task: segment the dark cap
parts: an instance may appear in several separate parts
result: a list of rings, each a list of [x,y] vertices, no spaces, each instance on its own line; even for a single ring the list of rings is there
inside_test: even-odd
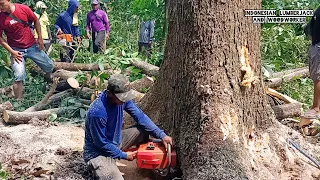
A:
[[[116,95],[116,96],[120,101],[125,102],[133,99],[136,97],[136,93],[135,91],[131,89],[130,84],[128,77],[122,74],[114,74],[113,76],[112,74],[108,80],[108,84],[107,89],[108,90]]]

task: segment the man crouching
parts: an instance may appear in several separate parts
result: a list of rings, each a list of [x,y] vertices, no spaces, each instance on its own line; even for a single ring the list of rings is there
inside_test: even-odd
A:
[[[128,79],[125,75],[118,74],[110,76],[107,89],[100,94],[97,99],[93,102],[88,110],[85,125],[85,134],[84,159],[93,173],[95,179],[112,180],[123,180],[123,178],[118,168],[117,168],[115,159],[125,159],[131,161],[135,159],[136,152],[123,152],[122,149],[127,149],[134,145],[137,145],[146,141],[149,137],[151,135],[156,138],[161,139],[166,147],[169,142],[172,146],[172,138],[166,135],[163,130],[156,126],[144,112],[138,108],[132,100],[135,96],[134,91],[130,89],[130,83]],[[124,109],[138,124],[122,131],[123,116],[123,111]]]

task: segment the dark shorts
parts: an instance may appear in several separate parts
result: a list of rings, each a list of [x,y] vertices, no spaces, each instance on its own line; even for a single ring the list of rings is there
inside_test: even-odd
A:
[[[315,81],[316,80],[320,80],[320,44],[315,44],[317,45],[311,45],[309,48],[308,54],[309,60],[309,68],[310,78]]]

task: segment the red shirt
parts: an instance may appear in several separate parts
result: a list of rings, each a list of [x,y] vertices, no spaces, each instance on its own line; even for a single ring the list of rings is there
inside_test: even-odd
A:
[[[29,26],[23,25],[23,24],[12,19],[3,13],[0,13],[0,34],[1,36],[4,31],[8,39],[7,40],[8,44],[13,48],[21,48],[23,49],[31,47],[32,45],[36,43],[34,36]],[[12,14],[17,17],[17,18],[27,22],[30,21],[34,22],[37,18],[36,16],[28,6],[21,4],[14,4],[15,6],[15,10]]]

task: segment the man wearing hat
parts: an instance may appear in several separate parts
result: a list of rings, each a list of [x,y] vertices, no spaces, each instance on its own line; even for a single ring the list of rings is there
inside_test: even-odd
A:
[[[104,40],[109,38],[109,24],[107,15],[103,10],[99,9],[99,1],[97,0],[92,0],[91,5],[92,5],[92,9],[87,15],[86,25],[87,37],[90,39],[92,37],[93,47],[93,52],[95,53],[99,53],[97,52],[103,53],[104,42],[106,42]],[[92,32],[92,36],[90,34],[90,30]]]
[[[134,159],[137,152],[123,152],[122,149],[127,149],[134,145],[137,145],[147,140],[151,134],[155,138],[161,139],[166,147],[169,142],[172,146],[172,138],[166,135],[163,130],[156,126],[144,112],[138,108],[132,100],[135,96],[135,91],[130,88],[130,83],[128,79],[125,75],[117,74],[111,76],[109,80],[107,89],[100,94],[95,101],[91,104],[87,114],[85,125],[85,134],[84,157],[85,162],[88,164],[89,168],[97,179],[114,180],[123,180],[123,178],[118,168],[117,168],[115,159],[125,159],[130,161]],[[135,126],[122,130],[123,116],[124,109],[137,123]]]
[[[38,1],[36,4],[36,8],[35,12],[34,12],[37,17],[39,20],[41,28],[42,36],[42,37],[44,44],[46,52],[47,52],[50,46],[52,38],[51,36],[50,29],[49,24],[50,26],[50,24],[47,12],[46,11],[47,7],[45,3],[41,1]],[[35,37],[37,40],[38,36],[38,35],[35,31]]]

